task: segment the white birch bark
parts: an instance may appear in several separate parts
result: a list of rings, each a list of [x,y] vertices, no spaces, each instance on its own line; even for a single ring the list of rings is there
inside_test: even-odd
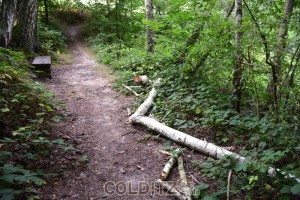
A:
[[[154,52],[154,32],[150,26],[148,25],[146,25],[146,48],[148,52]],[[153,0],[145,0],[145,4],[146,18],[148,20],[153,20],[154,16],[153,18]]]
[[[177,158],[173,157],[171,157],[164,167],[161,175],[162,176],[162,180],[166,180],[170,172],[175,164],[176,164]]]

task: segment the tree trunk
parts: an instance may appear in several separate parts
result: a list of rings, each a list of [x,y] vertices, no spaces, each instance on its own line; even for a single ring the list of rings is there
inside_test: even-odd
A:
[[[17,0],[2,0],[1,11],[0,30],[0,46],[6,48],[9,44],[11,41],[12,37],[13,25],[15,17],[16,12],[16,8]]]
[[[45,14],[45,22],[48,24],[49,23],[49,19],[48,8],[47,0],[44,0]]]
[[[242,93],[242,83],[243,67],[242,65],[243,61],[241,40],[242,36],[242,30],[241,32],[242,24],[242,15],[243,17],[242,10],[242,0],[237,0],[235,1],[236,9],[236,17],[235,15],[236,23],[236,30],[235,34],[236,44],[236,56],[234,68],[233,79],[233,101],[232,99],[233,108],[238,112],[240,112],[240,108]]]
[[[23,1],[19,1],[19,17],[18,15],[20,26],[21,31],[20,38],[20,46],[30,52],[37,52],[39,48],[39,46],[37,34],[37,30],[38,10],[38,0],[21,0]]]
[[[119,21],[118,16],[119,12],[118,14],[119,10],[119,0],[116,0],[115,3],[115,32],[116,38],[120,39],[119,36],[119,26],[118,28],[119,24],[118,26],[118,19]]]
[[[150,26],[148,24],[146,27],[146,50],[149,52],[154,52],[154,32]],[[153,14],[153,0],[145,0],[145,4],[146,18],[148,20],[152,20],[154,19]]]
[[[193,31],[191,35],[187,40],[185,45],[183,49],[181,50],[179,55],[176,61],[174,62],[177,64],[183,64],[185,60],[187,54],[191,46],[195,45],[195,44],[198,40],[199,39],[202,27],[201,28],[197,28],[194,30]]]
[[[295,74],[299,65],[300,61],[300,44],[299,44],[295,54],[294,55],[292,59],[290,64],[290,68],[287,74],[286,80],[287,82],[287,86],[288,88],[285,101],[285,107],[286,105],[287,107],[290,96],[291,89],[292,90],[295,86],[294,82],[295,76]],[[295,58],[295,63],[293,66],[293,62]],[[291,74],[289,78],[289,76],[290,72]]]
[[[276,111],[279,109],[278,106],[279,96],[278,92],[280,89],[281,81],[282,77],[282,63],[284,56],[284,52],[286,45],[286,37],[288,33],[288,28],[289,20],[293,10],[294,4],[294,0],[286,0],[285,3],[284,14],[281,20],[280,26],[277,38],[277,45],[276,45],[274,54],[275,54],[273,61],[273,65],[267,91],[269,93],[270,99],[273,103],[274,110]]]

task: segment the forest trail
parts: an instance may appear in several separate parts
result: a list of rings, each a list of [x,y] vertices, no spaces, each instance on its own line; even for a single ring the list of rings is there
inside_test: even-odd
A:
[[[122,187],[125,183],[127,187],[131,184],[133,185],[132,191],[136,191],[138,183],[148,181],[150,184],[158,178],[165,162],[166,156],[162,155],[158,151],[163,144],[153,140],[149,140],[145,142],[138,142],[137,138],[143,137],[144,132],[128,124],[127,108],[132,104],[132,98],[124,96],[112,90],[112,83],[107,72],[107,67],[98,64],[93,56],[88,51],[81,35],[81,26],[71,26],[66,28],[66,32],[69,42],[69,48],[73,57],[72,64],[57,65],[52,68],[52,79],[45,82],[49,88],[64,105],[64,111],[67,115],[67,119],[58,123],[54,131],[59,132],[62,138],[73,142],[75,148],[80,149],[83,154],[88,156],[89,161],[85,167],[78,169],[66,170],[60,170],[63,172],[62,176],[53,179],[42,191],[42,199],[77,199],[84,200],[107,199],[173,199],[164,195],[154,194],[133,195],[123,194]],[[113,184],[119,182],[125,182],[119,189],[122,195],[112,194],[106,194],[103,187],[108,181],[112,181],[109,186],[110,192],[114,192]],[[60,167],[63,169],[63,163]]]

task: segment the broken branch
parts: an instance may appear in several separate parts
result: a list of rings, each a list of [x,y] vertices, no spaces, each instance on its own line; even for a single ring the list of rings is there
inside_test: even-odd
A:
[[[177,159],[175,157],[171,157],[164,167],[161,175],[162,176],[162,180],[166,180],[168,175],[169,175],[170,172],[173,167],[176,163]]]
[[[174,188],[175,187],[168,184],[168,183],[161,180],[162,179],[158,179],[157,178],[156,183],[169,193],[173,195],[175,195],[173,196],[180,200],[187,200],[187,198],[177,190]]]
[[[171,156],[171,154],[167,151],[163,150],[159,150],[159,152],[165,155]]]
[[[227,187],[227,200],[230,200],[230,185],[232,173],[232,170],[229,170],[228,176]]]
[[[136,93],[132,88],[126,85],[123,84],[121,85],[130,91],[136,96],[141,96],[141,94]]]
[[[187,200],[191,200],[191,190],[189,186],[188,187],[188,183],[186,173],[184,169],[183,159],[182,156],[179,156],[178,159],[178,169],[180,178],[182,185],[181,183],[184,193],[184,194],[187,198]]]
[[[176,149],[174,152],[173,151],[171,155],[168,151],[167,153],[171,156],[172,156],[169,160],[164,167],[163,171],[161,175],[163,180],[166,180],[167,178],[167,177],[175,164],[176,164],[178,157],[181,153],[181,150],[180,149]]]

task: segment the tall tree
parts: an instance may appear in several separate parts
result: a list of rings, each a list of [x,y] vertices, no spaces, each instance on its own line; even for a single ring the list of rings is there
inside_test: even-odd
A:
[[[48,25],[49,21],[49,17],[48,10],[48,5],[47,0],[44,0],[45,14],[45,21]]]
[[[241,42],[242,34],[243,34],[241,29],[242,27],[242,19],[243,15],[242,10],[242,0],[235,0],[236,12],[235,18],[236,24],[235,38],[236,42],[236,48],[234,69],[233,78],[233,101],[232,101],[234,109],[238,112],[240,112],[240,107],[242,95],[242,85],[243,65],[243,52]]]
[[[146,25],[146,48],[148,52],[154,52],[154,32],[150,26],[148,25]],[[145,7],[146,15],[146,19],[151,21],[152,20],[154,19],[153,10],[153,0],[145,0]]]
[[[20,46],[30,52],[37,52],[39,48],[39,44],[38,40],[37,31],[38,10],[38,0],[21,0],[20,2],[19,0],[18,12],[19,10],[18,15],[20,26],[21,31],[20,36]]]
[[[12,38],[13,25],[14,23],[16,11],[17,0],[2,0],[1,11],[0,30],[0,46],[6,48],[9,44]]]
[[[106,0],[107,11],[107,15],[109,15],[110,11],[110,5],[109,0]]]
[[[286,0],[285,3],[284,13],[280,23],[280,27],[278,33],[277,40],[277,44],[275,48],[274,57],[274,58],[271,64],[272,68],[270,79],[268,86],[268,90],[270,94],[271,98],[273,102],[273,106],[275,110],[279,110],[278,106],[279,94],[278,93],[282,79],[282,68],[283,70],[282,62],[284,58],[284,53],[286,45],[286,38],[288,34],[288,27],[290,19],[290,17],[292,13],[294,5],[294,0]]]

